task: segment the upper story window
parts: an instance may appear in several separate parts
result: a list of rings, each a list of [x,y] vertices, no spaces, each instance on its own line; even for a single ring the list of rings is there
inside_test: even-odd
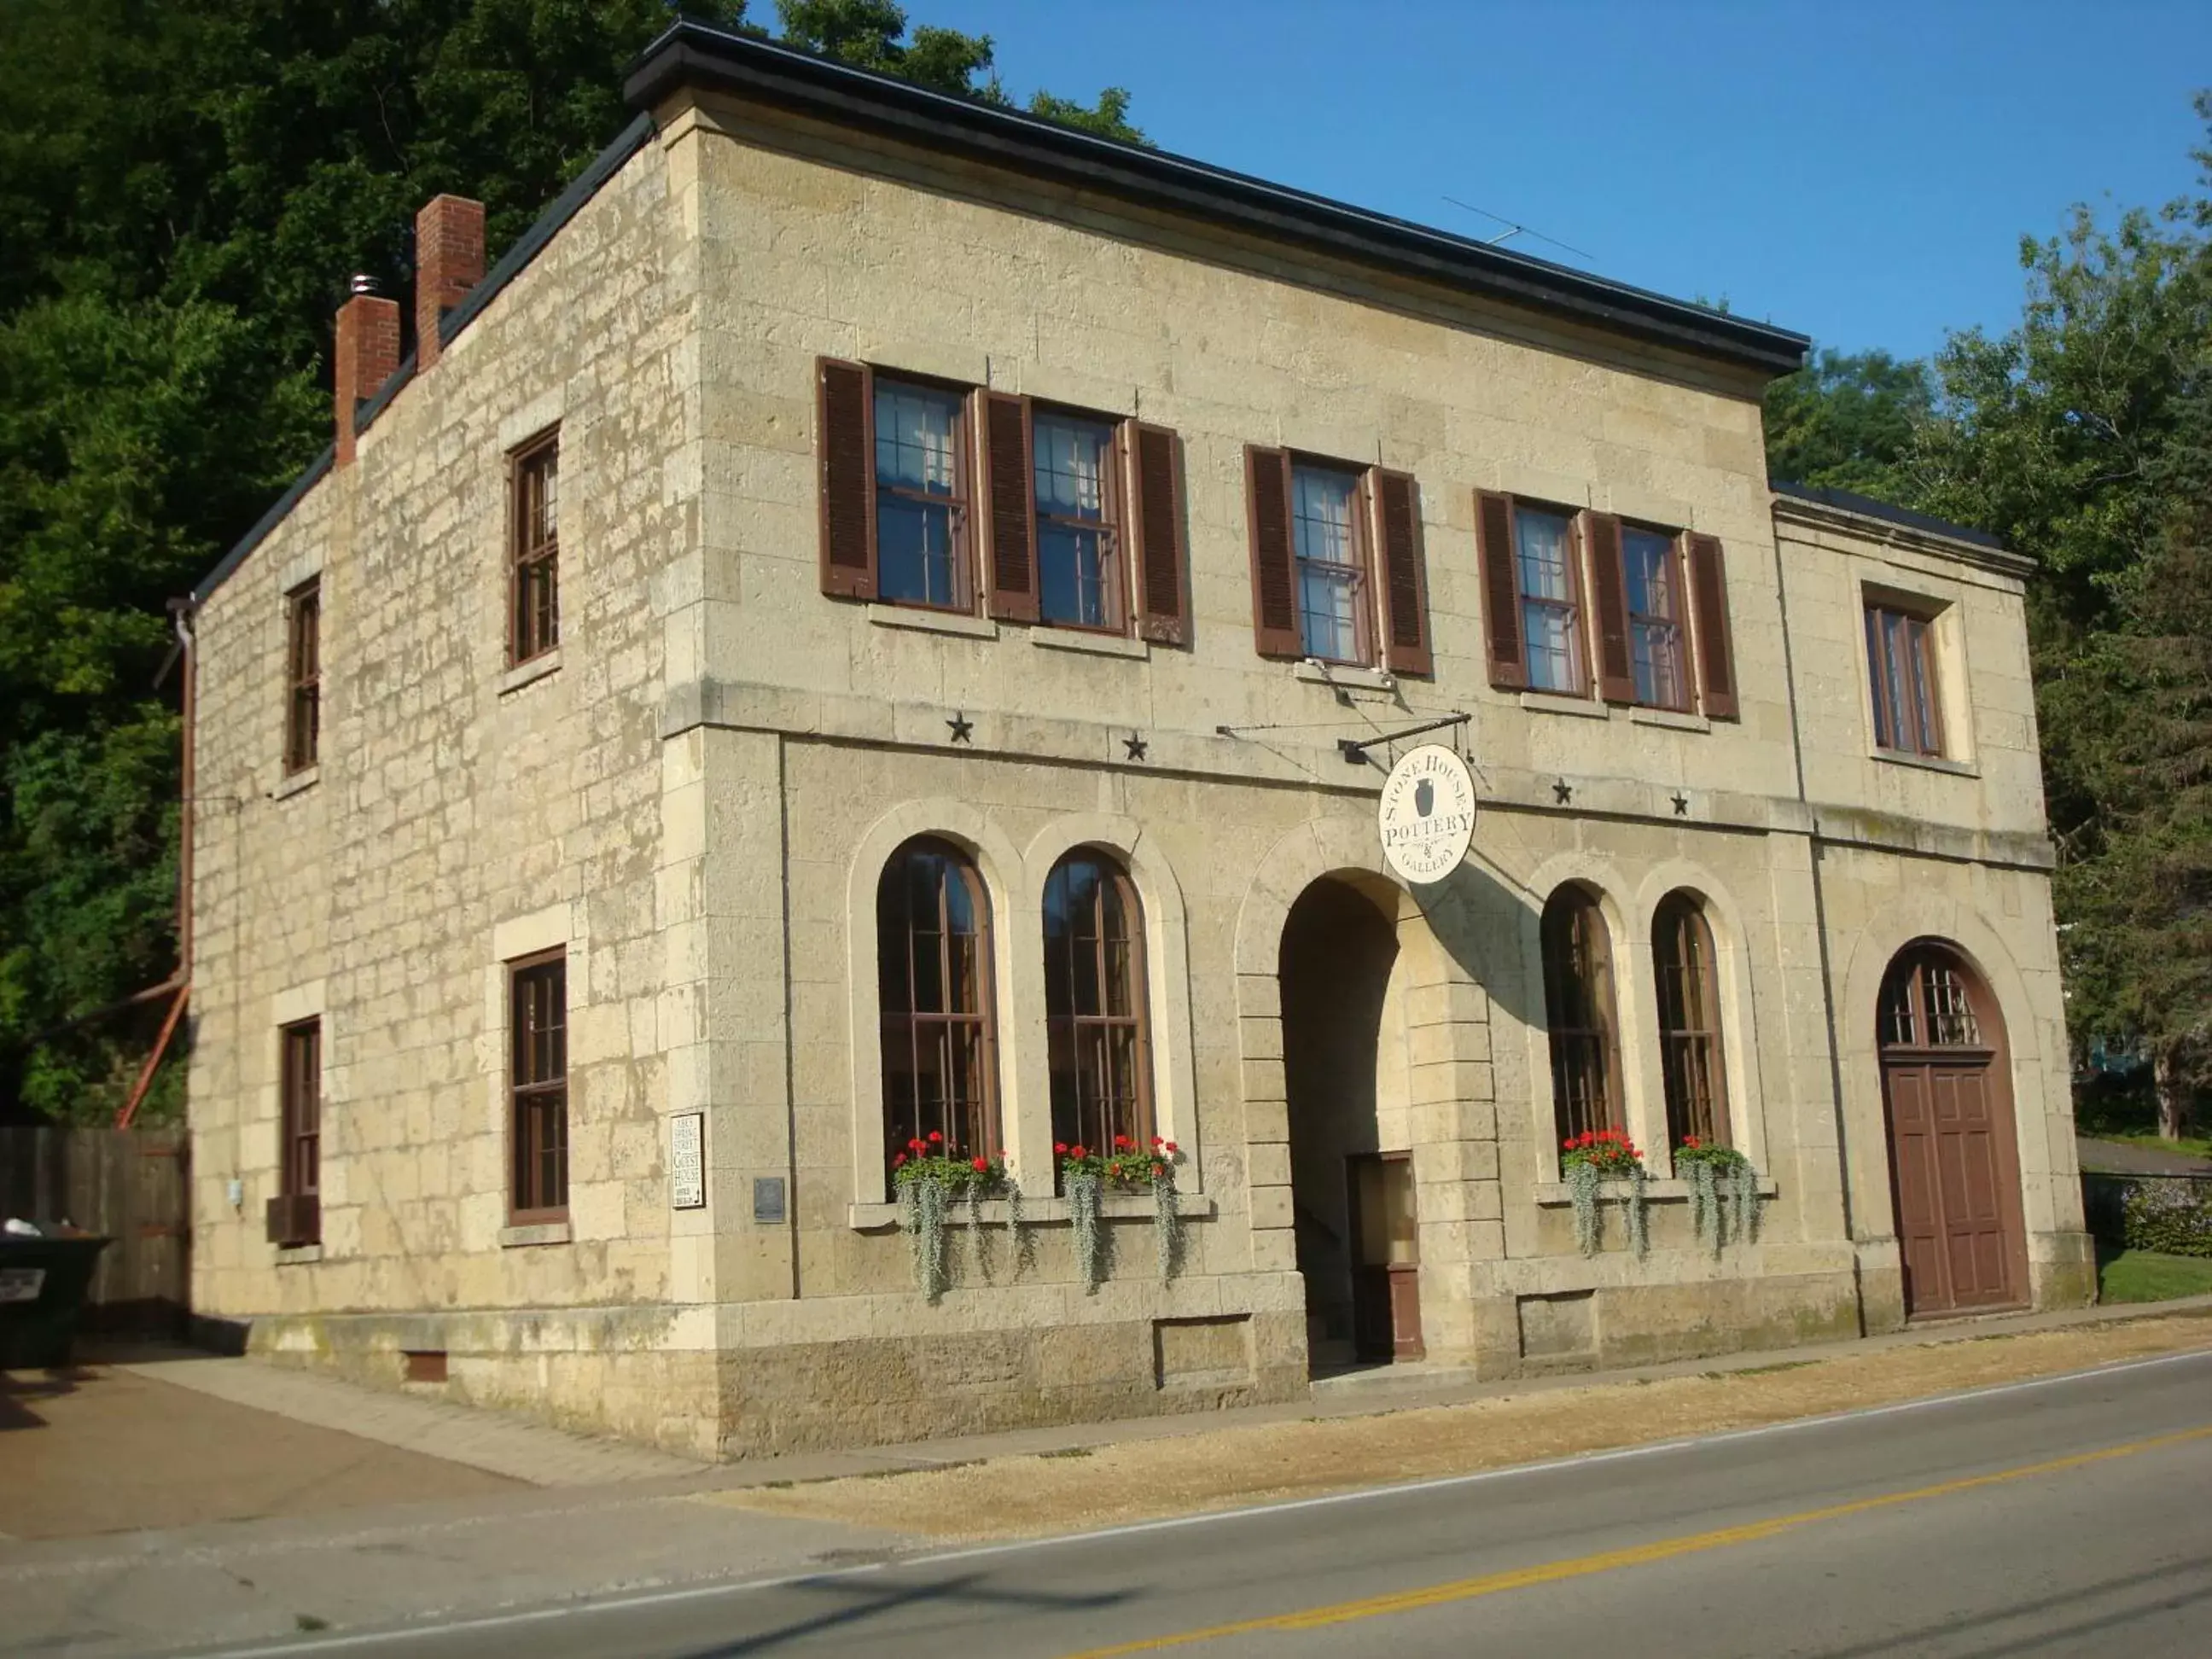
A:
[[[1513,515],[1513,534],[1518,604],[1526,647],[1528,684],[1533,689],[1582,696],[1588,689],[1582,647],[1583,629],[1571,520],[1563,514],[1516,504]]]
[[[509,965],[511,1035],[510,1121],[513,1176],[510,1201],[513,1218],[518,1221],[548,1221],[565,1217],[568,1203],[568,1141],[565,950]]]
[[[968,568],[969,519],[963,400],[957,393],[877,377],[872,395],[879,599],[890,602],[951,610],[973,607]]]
[[[1301,641],[1304,654],[1333,662],[1368,665],[1373,661],[1366,616],[1371,600],[1366,586],[1367,565],[1361,483],[1357,474],[1296,463],[1291,467],[1293,551],[1297,568]]]
[[[1145,1145],[1152,1133],[1140,912],[1133,884],[1116,861],[1088,848],[1069,853],[1054,866],[1042,897],[1046,1001],[1054,1137],[1056,1143],[1106,1148],[1119,1136]]]
[[[515,453],[512,460],[513,490],[509,583],[509,661],[519,665],[552,651],[559,642],[558,543],[558,431],[545,434]]]
[[[1492,686],[1599,698],[1614,703],[1734,719],[1738,712],[1723,548],[1712,536],[1626,524],[1613,514],[1551,507],[1486,490],[1477,495],[1477,553],[1482,586],[1489,678]]]
[[[1553,894],[1543,911],[1540,935],[1557,1133],[1564,1139],[1605,1128],[1624,1128],[1613,963],[1608,932],[1597,898],[1585,888],[1569,884]]]
[[[1902,753],[1941,757],[1946,753],[1940,700],[1934,623],[1929,615],[1888,602],[1869,599],[1864,617],[1876,746]]]
[[[964,853],[946,841],[919,836],[904,843],[890,858],[879,878],[877,908],[880,1030],[886,1145],[895,1150],[934,1135],[964,1154],[987,1157],[998,1150],[992,1014],[989,905],[980,876]]]
[[[1633,526],[1624,526],[1620,538],[1631,642],[1634,700],[1642,706],[1686,711],[1692,704],[1686,654],[1680,545],[1676,538]]]
[[[283,743],[283,770],[289,775],[304,771],[318,764],[319,736],[319,578],[316,578],[293,590],[286,599],[286,699]]]
[[[974,614],[980,606],[996,620],[1127,634],[1167,644],[1183,641],[1186,617],[1183,516],[1178,447],[1172,431],[1130,419],[1044,406],[1024,396],[881,374],[869,366],[824,358],[817,362],[817,433],[821,489],[821,583],[825,594]]]
[[[1386,469],[1333,463],[1281,450],[1248,447],[1246,455],[1255,647],[1263,657],[1301,658],[1417,675],[1433,672],[1418,488],[1412,476]]]
[[[1679,1146],[1693,1136],[1706,1145],[1724,1145],[1729,1140],[1717,967],[1711,930],[1695,896],[1677,891],[1661,902],[1654,919],[1653,949],[1670,1145]]]
[[[1117,447],[1112,426],[1042,410],[1034,413],[1032,432],[1033,479],[1041,621],[1085,629],[1118,631],[1123,627]]]

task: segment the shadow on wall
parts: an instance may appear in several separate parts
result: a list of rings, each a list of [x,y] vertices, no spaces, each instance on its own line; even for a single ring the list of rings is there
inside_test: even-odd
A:
[[[1548,1025],[1540,973],[1532,972],[1547,894],[1531,892],[1476,860],[1474,853],[1444,881],[1415,893],[1437,941],[1466,975],[1486,992],[1496,1009],[1522,1025],[1541,1030]]]

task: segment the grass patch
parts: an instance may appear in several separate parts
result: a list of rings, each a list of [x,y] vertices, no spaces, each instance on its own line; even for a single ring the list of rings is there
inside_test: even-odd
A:
[[[2108,1304],[2148,1303],[2212,1293],[2212,1260],[2130,1249],[2101,1257],[2100,1264],[2100,1301]]]
[[[312,1613],[300,1613],[295,1615],[295,1625],[298,1631],[307,1633],[324,1632],[331,1628],[330,1621]]]
[[[2173,1139],[2164,1139],[2154,1133],[2130,1131],[2098,1133],[2095,1138],[2192,1158],[2212,1159],[2212,1138],[2185,1136]]]
[[[1042,1458],[1054,1459],[1084,1458],[1093,1455],[1095,1449],[1086,1446],[1074,1446],[1044,1452],[1038,1455]]]

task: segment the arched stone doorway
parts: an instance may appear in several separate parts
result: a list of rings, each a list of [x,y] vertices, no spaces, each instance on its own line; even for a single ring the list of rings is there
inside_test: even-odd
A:
[[[1279,961],[1285,1090],[1297,1262],[1305,1285],[1310,1360],[1314,1369],[1421,1357],[1418,1237],[1403,1076],[1402,1011],[1391,994],[1399,954],[1394,889],[1376,880],[1376,897],[1361,890],[1370,878],[1329,877],[1310,883],[1291,908],[1282,931]],[[1386,1027],[1401,1028],[1400,1042],[1387,1041]]]
[[[1938,940],[1921,939],[1900,951],[1887,970],[1880,996],[1878,1039],[1893,1198],[1908,1316],[1944,1316],[2025,1304],[2028,1298],[2024,1224],[2004,1023],[1985,981],[1959,951]]]

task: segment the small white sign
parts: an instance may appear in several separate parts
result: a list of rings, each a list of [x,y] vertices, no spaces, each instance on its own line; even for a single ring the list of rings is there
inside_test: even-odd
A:
[[[46,1270],[35,1268],[0,1268],[0,1304],[36,1302],[42,1289]]]
[[[704,1208],[707,1203],[703,1153],[703,1113],[675,1114],[670,1120],[669,1188],[672,1208],[679,1210]]]
[[[1469,847],[1476,812],[1474,781],[1467,765],[1455,751],[1439,745],[1425,744],[1413,749],[1395,764],[1383,786],[1376,814],[1383,857],[1391,870],[1409,883],[1431,884],[1444,878],[1461,864]]]

